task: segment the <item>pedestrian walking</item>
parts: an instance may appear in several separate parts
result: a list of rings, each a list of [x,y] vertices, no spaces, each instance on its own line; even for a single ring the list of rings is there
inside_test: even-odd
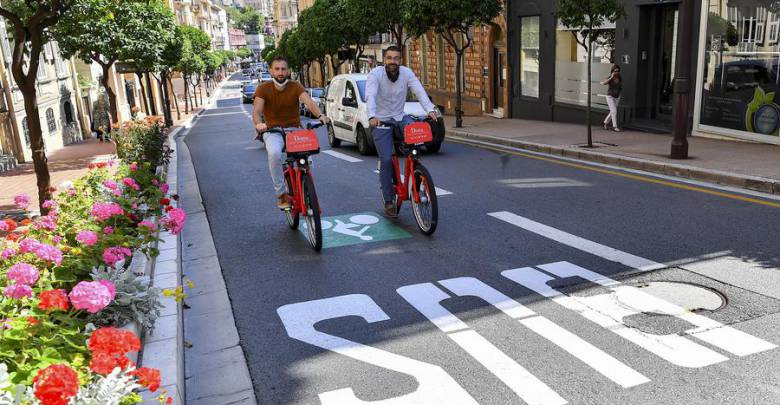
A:
[[[93,106],[93,127],[97,135],[98,139],[102,142],[109,139],[109,133],[111,128],[110,107],[107,95],[105,93],[101,93],[98,97]]]
[[[612,67],[610,75],[607,79],[601,82],[602,85],[607,85],[608,89],[606,97],[609,110],[609,112],[603,123],[604,129],[609,129],[610,120],[614,131],[619,132],[620,128],[618,124],[617,115],[617,111],[622,89],[622,78],[619,65],[615,64]]]

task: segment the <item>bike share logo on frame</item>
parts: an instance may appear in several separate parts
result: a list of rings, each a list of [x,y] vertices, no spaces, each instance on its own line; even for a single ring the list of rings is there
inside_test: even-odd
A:
[[[286,139],[287,147],[287,151],[293,153],[315,151],[320,150],[315,130],[298,130],[300,131],[295,131],[288,134]]]

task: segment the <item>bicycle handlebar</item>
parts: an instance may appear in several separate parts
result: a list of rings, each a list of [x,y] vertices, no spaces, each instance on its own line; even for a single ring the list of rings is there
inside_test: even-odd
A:
[[[396,127],[400,125],[400,123],[393,121],[380,121],[380,125],[375,128],[391,128]],[[428,119],[428,116],[422,117],[413,116],[409,116],[413,121],[418,122],[422,122]]]
[[[326,124],[319,122],[317,124],[307,123],[306,128],[307,130],[311,130],[316,129]]]

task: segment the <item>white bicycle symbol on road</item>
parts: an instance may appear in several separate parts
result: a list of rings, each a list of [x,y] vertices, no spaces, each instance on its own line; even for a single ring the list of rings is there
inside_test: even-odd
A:
[[[361,215],[350,216],[348,224],[338,219],[334,220],[335,224],[325,220],[321,221],[322,230],[324,231],[330,229],[334,232],[359,238],[364,241],[369,241],[373,240],[373,236],[364,235],[367,230],[373,225],[379,223],[379,218],[369,215]],[[354,229],[363,226],[359,231]]]

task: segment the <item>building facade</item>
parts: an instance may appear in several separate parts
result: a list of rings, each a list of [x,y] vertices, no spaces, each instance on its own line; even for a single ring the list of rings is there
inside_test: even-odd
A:
[[[56,42],[52,41],[45,45],[41,56],[37,78],[37,99],[46,153],[51,153],[69,144],[83,140],[89,134],[88,127],[84,124],[84,110],[81,104],[80,92],[72,61],[61,57]],[[4,21],[0,20],[0,56],[2,65],[0,81],[3,88],[2,100],[0,107],[0,154],[19,162],[31,161],[32,157],[28,121],[24,107],[23,95],[16,84],[11,73],[12,44],[9,40]]]
[[[694,0],[693,39],[690,44],[678,44],[679,0],[622,0],[626,17],[598,28],[603,33],[594,47],[591,103],[595,107],[594,120],[606,114],[606,87],[598,83],[608,77],[612,64],[619,63],[624,81],[619,110],[621,126],[662,133],[671,133],[673,105],[673,85],[678,47],[683,46],[691,55],[691,125],[695,134],[714,134],[780,144],[780,106],[772,99],[780,84],[780,3],[737,0]],[[587,100],[587,54],[575,39],[573,30],[560,24],[555,17],[556,3],[540,0],[510,0],[508,5],[509,57],[512,81],[510,102],[511,117],[574,122],[582,122]]]
[[[247,43],[245,31],[239,29],[231,28],[229,31],[229,39],[230,49],[235,50],[241,48],[246,47]]]
[[[274,34],[277,45],[283,33],[294,28],[297,24],[297,18],[299,10],[298,4],[298,0],[274,0],[273,18],[274,28]]]
[[[246,47],[252,51],[255,56],[259,58],[261,52],[265,47],[265,35],[261,33],[259,34],[246,34]]]
[[[507,116],[510,82],[507,58],[506,19],[503,13],[489,24],[472,28],[469,34],[472,39],[472,44],[463,55],[463,72],[460,78],[463,90],[463,110],[466,115],[490,115],[500,118]],[[456,54],[454,50],[440,34],[430,31],[419,38],[407,41],[405,59],[406,63],[418,76],[434,102],[447,114],[454,114],[456,90]],[[377,56],[381,63],[381,52]]]

